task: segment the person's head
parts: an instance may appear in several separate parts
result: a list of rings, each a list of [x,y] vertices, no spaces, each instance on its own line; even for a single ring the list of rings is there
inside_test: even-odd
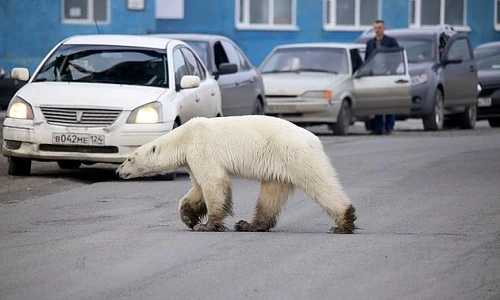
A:
[[[382,38],[384,34],[385,26],[384,21],[379,19],[375,21],[373,25],[373,29],[375,34],[375,37],[380,38]]]

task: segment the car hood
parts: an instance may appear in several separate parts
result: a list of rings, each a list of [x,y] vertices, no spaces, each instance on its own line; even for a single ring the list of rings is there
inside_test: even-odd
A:
[[[326,89],[330,87],[337,82],[341,81],[350,76],[346,75],[339,75],[323,73],[301,72],[299,73],[267,73],[262,74],[266,95],[285,96],[295,96],[300,95],[307,91],[316,91]]]
[[[112,84],[78,83],[57,82],[37,82],[27,84],[20,89],[17,96],[27,101],[32,105],[37,106],[66,106],[89,107],[102,107],[125,110],[131,110],[148,103],[155,101],[168,90],[163,88]]]
[[[478,73],[478,79],[480,84],[482,85],[489,86],[493,86],[500,87],[500,70],[479,70]]]
[[[418,75],[424,73],[425,73],[429,70],[431,70],[435,63],[433,62],[420,62],[416,63],[409,63],[408,66],[409,71],[410,75]]]

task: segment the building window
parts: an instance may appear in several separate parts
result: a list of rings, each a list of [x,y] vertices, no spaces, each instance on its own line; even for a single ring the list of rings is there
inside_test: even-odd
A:
[[[383,0],[324,0],[324,23],[325,29],[342,30],[347,30],[352,29],[357,30],[370,28],[375,20],[380,18],[380,2]]]
[[[466,27],[466,18],[465,14],[466,10],[466,0],[410,0],[410,25],[413,27],[421,27],[447,24],[456,27]]]
[[[496,30],[500,30],[500,0],[493,0],[495,1],[494,14],[494,22],[495,28]]]
[[[296,16],[296,0],[236,0],[236,27],[242,29],[281,29],[285,30],[296,29],[296,24],[295,20]]]
[[[109,0],[62,0],[62,15],[63,23],[98,23],[109,23]]]

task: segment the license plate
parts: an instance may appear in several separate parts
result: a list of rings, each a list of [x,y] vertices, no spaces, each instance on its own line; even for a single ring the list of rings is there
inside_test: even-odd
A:
[[[268,112],[271,113],[296,113],[297,111],[297,107],[294,105],[288,105],[286,106],[272,106],[268,107]]]
[[[492,104],[492,99],[489,97],[479,97],[478,100],[478,106],[480,107],[484,107],[491,106]]]
[[[53,144],[80,145],[104,145],[104,135],[89,134],[73,133],[53,133],[52,140]]]

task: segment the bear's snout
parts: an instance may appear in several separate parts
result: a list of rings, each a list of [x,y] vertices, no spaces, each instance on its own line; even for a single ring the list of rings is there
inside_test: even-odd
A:
[[[123,172],[121,166],[116,170],[116,173],[119,177],[123,179],[127,179],[130,175],[130,173]]]

